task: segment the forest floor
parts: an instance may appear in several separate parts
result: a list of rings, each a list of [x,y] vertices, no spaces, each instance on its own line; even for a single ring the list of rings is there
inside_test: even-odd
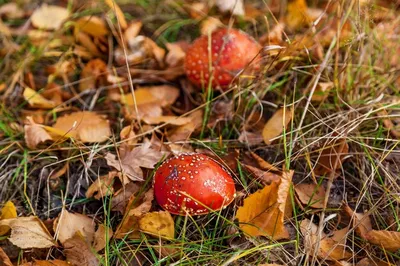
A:
[[[121,0],[89,1],[60,0],[44,1],[0,1],[0,265],[338,265],[400,265],[400,2],[387,0],[309,1],[302,0],[228,1]],[[186,153],[202,153],[219,163],[232,177],[236,191],[234,200],[224,208],[209,208],[207,215],[173,215],[154,194],[154,175],[164,160]],[[228,57],[228,61],[244,65],[221,77],[214,62],[202,63],[215,55],[190,48],[195,39],[204,36],[204,51],[217,50],[216,57],[230,49],[215,47],[213,40],[220,29],[239,30],[252,41]],[[206,66],[200,76],[184,61],[190,56]],[[218,81],[229,78],[228,83],[221,87]]]

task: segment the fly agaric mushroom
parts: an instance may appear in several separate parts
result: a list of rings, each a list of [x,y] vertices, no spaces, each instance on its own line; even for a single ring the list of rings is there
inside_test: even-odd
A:
[[[234,182],[231,176],[219,163],[207,156],[202,154],[184,154],[174,157],[164,162],[156,171],[154,177],[154,188],[155,198],[162,208],[173,214],[182,215],[199,215],[209,213],[209,209],[218,210],[228,205],[233,201],[235,194],[235,187]]]
[[[185,72],[190,81],[198,86],[207,85],[210,80],[210,72],[213,74],[211,81],[213,88],[218,86],[225,88],[229,85],[236,75],[245,68],[249,63],[253,61],[253,68],[258,68],[260,61],[257,57],[261,48],[260,44],[255,41],[251,36],[239,30],[226,28],[215,30],[211,35],[210,45],[208,36],[203,36],[196,39],[186,52],[185,63]],[[211,58],[212,62],[211,72],[209,58]],[[211,46],[211,52],[209,49]]]

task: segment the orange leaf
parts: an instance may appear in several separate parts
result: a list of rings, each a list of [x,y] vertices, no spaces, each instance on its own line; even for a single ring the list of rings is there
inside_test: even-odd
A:
[[[377,245],[381,247],[390,251],[396,251],[400,249],[400,232],[394,231],[376,230],[372,230],[368,232],[366,236],[366,240],[370,242],[372,244]]]
[[[126,29],[128,26],[127,22],[121,9],[117,4],[115,0],[105,0],[105,2],[115,14],[122,29]]]
[[[287,199],[291,182],[293,171],[290,171],[282,176],[281,182],[274,182],[260,190],[249,196],[244,200],[243,206],[239,208],[236,214],[236,217],[239,221],[240,227],[243,231],[251,236],[269,236],[276,240],[288,238],[289,235],[284,225],[284,219],[287,203],[288,205]]]
[[[309,206],[313,208],[324,208],[324,204],[325,196],[326,192],[324,187],[322,186],[318,186],[314,184],[299,184],[295,186],[295,191],[298,197],[298,198],[303,205]]]
[[[343,161],[345,156],[349,153],[349,147],[344,138],[339,139],[335,139],[332,143],[331,141],[326,147],[324,147],[319,155],[316,165],[314,169],[315,174],[320,175],[325,175],[337,170],[337,169],[341,167]]]
[[[1,264],[0,265],[5,266],[13,266],[13,265],[9,258],[2,248],[0,246],[0,261],[3,263]]]

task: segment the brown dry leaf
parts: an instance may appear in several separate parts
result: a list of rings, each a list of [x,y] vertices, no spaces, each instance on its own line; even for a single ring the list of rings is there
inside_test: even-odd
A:
[[[168,153],[163,151],[158,151],[152,148],[150,142],[146,142],[130,151],[120,152],[120,160],[114,155],[108,152],[105,157],[108,165],[113,167],[119,171],[126,175],[133,181],[143,181],[143,172],[141,167],[152,169],[162,158],[166,157]]]
[[[165,60],[168,66],[170,67],[174,67],[178,66],[183,65],[185,56],[186,56],[185,48],[187,48],[188,44],[189,43],[183,42],[178,42],[174,43],[167,43],[165,44],[168,50],[168,53]]]
[[[107,35],[109,31],[108,30],[104,21],[100,18],[96,16],[85,16],[80,18],[75,22],[76,24],[77,29],[95,37],[99,37]]]
[[[303,205],[308,206],[314,208],[324,208],[324,204],[325,196],[326,192],[324,187],[322,185],[318,186],[314,184],[299,184],[295,186],[295,191],[298,197],[298,198]]]
[[[278,172],[280,172],[280,170],[271,164],[266,161],[255,153],[254,152],[250,152],[251,155],[256,161],[260,168],[264,170],[268,170]]]
[[[13,266],[12,262],[11,261],[7,255],[1,247],[0,248],[0,265],[3,266]]]
[[[132,146],[138,143],[138,139],[134,130],[134,127],[131,125],[125,127],[121,130],[120,135],[121,140],[124,140],[124,144],[129,145],[127,146]]]
[[[314,173],[318,175],[325,175],[337,170],[342,165],[344,158],[349,152],[349,147],[344,138],[340,138],[328,143],[326,147],[324,147],[319,155],[318,160],[314,169]]]
[[[0,7],[0,17],[4,16],[3,15],[9,19],[18,19],[23,17],[25,13],[15,2],[8,2],[10,3],[2,4]]]
[[[7,226],[11,228],[11,235],[9,239],[11,243],[12,243],[22,249],[39,248],[49,248],[55,245],[54,241],[52,237],[42,222],[38,217],[34,216],[28,217],[21,217],[9,219],[0,220],[0,226]]]
[[[125,41],[128,45],[130,41],[133,38],[137,37],[143,25],[144,24],[140,21],[134,21],[130,23],[128,27],[125,31],[124,34]]]
[[[87,111],[81,112],[76,112],[66,115],[59,117],[53,127],[58,132],[52,131],[49,133],[55,133],[60,136],[66,136],[70,137],[75,138],[84,142],[92,143],[95,142],[102,142],[108,140],[111,134],[109,123],[104,117],[93,112]],[[46,128],[48,131],[52,129],[46,126]]]
[[[47,99],[40,94],[34,90],[28,87],[27,86],[24,90],[23,95],[24,98],[28,103],[31,107],[47,109],[51,109],[55,107],[56,105],[56,103],[54,101],[50,100]]]
[[[49,133],[40,125],[35,123],[31,117],[27,117],[28,123],[28,124],[24,126],[24,137],[28,148],[32,149],[36,149],[37,145],[44,142],[49,140],[53,140]]]
[[[21,264],[18,265],[20,266],[71,266],[71,264],[65,261],[59,260],[34,260],[33,262],[29,262]]]
[[[321,102],[323,102],[328,96],[330,92],[334,87],[334,83],[332,82],[319,82],[315,91],[313,95],[312,96],[312,101]]]
[[[130,198],[139,191],[140,187],[136,184],[132,182],[130,182],[114,193],[114,195],[111,201],[111,210],[114,211],[118,211],[122,214],[124,214],[124,212],[128,203]]]
[[[394,266],[394,264],[388,263],[381,260],[375,259],[373,260],[369,258],[363,258],[365,259],[361,259],[356,265],[357,266]]]
[[[300,229],[303,235],[304,239],[304,243],[306,250],[314,255],[318,240],[319,242],[319,250],[315,253],[319,258],[327,260],[338,260],[347,259],[352,257],[352,253],[346,251],[346,247],[344,242],[346,238],[342,238],[348,231],[347,227],[345,230],[339,232],[337,236],[331,238],[327,237],[325,233],[321,232],[321,237],[319,240],[318,233],[318,226],[313,223],[308,219],[304,219],[300,225]],[[340,239],[340,241],[335,241]]]
[[[64,209],[63,209],[56,220],[54,221],[53,228],[56,233],[57,239],[63,244],[69,239],[71,238],[78,232],[83,236],[88,243],[92,243],[94,238],[95,230],[95,222],[90,218],[82,214],[76,213],[71,213]]]
[[[0,220],[16,218],[17,217],[17,213],[16,208],[12,201],[7,201],[2,208],[0,214]],[[10,228],[9,226],[0,226],[0,236],[7,234],[9,232]]]
[[[368,232],[366,236],[366,240],[372,244],[376,245],[390,251],[394,252],[399,250],[400,248],[400,232],[395,231],[377,230],[372,230]]]
[[[97,58],[92,60],[91,60],[86,64],[81,73],[80,78],[79,89],[81,92],[90,89],[98,88],[106,83],[106,79],[108,72],[106,63],[102,60]]]
[[[167,239],[174,239],[175,231],[174,225],[174,221],[171,215],[168,211],[161,211],[159,212],[152,212],[144,214],[139,221],[139,226],[140,230],[146,233],[159,237]]]
[[[260,38],[259,42],[263,45],[277,45],[282,43],[283,39],[284,27],[285,27],[284,23],[280,22],[279,22],[275,25],[274,25],[272,29],[268,32],[262,36]]]
[[[222,13],[227,12],[229,12],[233,14],[234,15],[242,16],[245,15],[245,11],[244,7],[243,0],[216,0],[215,4]]]
[[[87,34],[81,31],[75,31],[75,37],[78,42],[84,47],[85,47],[88,52],[92,55],[98,57],[102,57],[103,55],[98,48],[98,47],[92,38]]]
[[[269,171],[265,171],[253,166],[242,163],[242,166],[244,166],[246,170],[252,173],[257,180],[261,182],[265,185],[268,185],[272,183],[273,182],[279,182],[281,178],[281,175],[277,174],[274,173]]]
[[[31,21],[33,26],[37,28],[48,30],[55,30],[61,27],[64,21],[69,17],[70,13],[66,8],[58,6],[52,5],[42,4],[39,8],[34,11],[31,17]]]
[[[106,196],[111,195],[113,194],[114,190],[113,186],[112,186],[114,182],[114,178],[119,174],[113,170],[106,175],[98,177],[90,186],[86,192],[85,197],[89,198],[93,197],[98,200]]]
[[[288,216],[287,211],[287,207],[290,201],[287,200],[293,172],[292,170],[288,173],[285,172],[282,176],[281,182],[274,182],[246,198],[242,207],[237,210],[236,217],[239,221],[240,228],[247,234],[251,236],[269,236],[276,240],[289,238],[289,234],[284,225],[284,215]]]
[[[190,122],[186,124],[173,129],[168,132],[167,136],[168,140],[172,142],[183,141],[188,140],[193,132],[202,125],[203,117],[203,110],[200,109],[195,111],[188,116],[191,120]]]
[[[115,0],[105,0],[105,3],[109,6],[113,13],[115,13],[118,22],[123,30],[125,30],[128,26],[127,22],[121,9],[118,5]]]
[[[158,124],[166,123],[167,124],[179,126],[185,125],[191,122],[192,119],[189,117],[168,116],[167,116],[161,116],[157,117],[144,117],[143,120],[145,123],[153,125]]]
[[[385,128],[389,130],[392,136],[396,138],[400,138],[400,126],[396,127],[392,120],[388,117],[388,114],[386,110],[380,110],[382,111],[378,112],[379,116],[384,117],[382,120],[382,122]]]
[[[150,211],[152,204],[153,199],[154,201],[154,193],[153,189],[151,189],[145,193],[144,196],[142,195],[138,198],[134,196],[131,197],[126,209],[124,217],[122,221],[118,226],[115,235],[115,237],[119,239],[127,237],[130,239],[135,239],[140,238],[139,229],[140,231],[139,225],[139,221],[142,216]]]
[[[222,22],[217,18],[213,17],[209,16],[211,17],[208,17],[202,21],[200,27],[200,31],[202,35],[206,35],[210,34],[217,29],[224,26]]]
[[[355,213],[348,205],[344,205],[344,210],[347,214],[352,220],[352,225],[359,236],[365,239],[367,238],[367,236],[368,232],[372,230],[372,226],[371,221],[368,215],[363,213]]]
[[[175,87],[168,85],[160,85],[162,86],[140,87],[134,91],[135,99],[131,94],[125,95],[121,98],[122,103],[126,105],[125,111],[127,116],[131,118],[137,119],[141,119],[144,117],[158,117],[162,115],[162,111],[161,107],[165,107],[170,105],[175,102],[179,95],[179,89]],[[137,108],[138,113],[135,112]]]
[[[93,248],[97,251],[99,251],[105,248],[107,243],[111,238],[113,236],[113,232],[111,228],[106,226],[102,224],[100,224],[94,236]]]
[[[64,253],[66,257],[68,262],[75,266],[96,266],[100,265],[100,264],[96,256],[93,252],[86,240],[78,231],[73,236],[65,241],[63,245],[64,247]]]
[[[265,143],[268,145],[271,144],[273,138],[274,138],[280,135],[283,131],[283,129],[287,127],[292,118],[292,110],[287,108],[282,108],[278,110],[277,110],[272,117],[268,120],[263,129],[262,135]]]

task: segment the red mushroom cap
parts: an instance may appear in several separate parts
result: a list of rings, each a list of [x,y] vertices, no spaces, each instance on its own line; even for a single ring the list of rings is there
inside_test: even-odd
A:
[[[183,154],[165,161],[157,170],[154,176],[154,188],[155,198],[162,208],[174,214],[183,215],[197,215],[209,213],[209,208],[213,210],[218,210],[228,205],[233,201],[235,194],[235,187],[234,182],[231,176],[219,163],[207,156],[202,154]]]
[[[256,58],[261,48],[260,44],[255,41],[251,36],[239,30],[233,29],[224,29],[215,30],[211,36],[211,56],[213,73],[212,86],[215,87],[219,86],[223,88],[228,86],[236,75],[246,67],[253,60],[255,68],[259,67],[259,58]],[[186,52],[185,65],[185,71],[187,76],[191,82],[199,86],[203,85],[207,86],[210,77],[209,60],[210,54],[208,50],[209,44],[209,40],[208,36],[202,36],[195,40]]]

